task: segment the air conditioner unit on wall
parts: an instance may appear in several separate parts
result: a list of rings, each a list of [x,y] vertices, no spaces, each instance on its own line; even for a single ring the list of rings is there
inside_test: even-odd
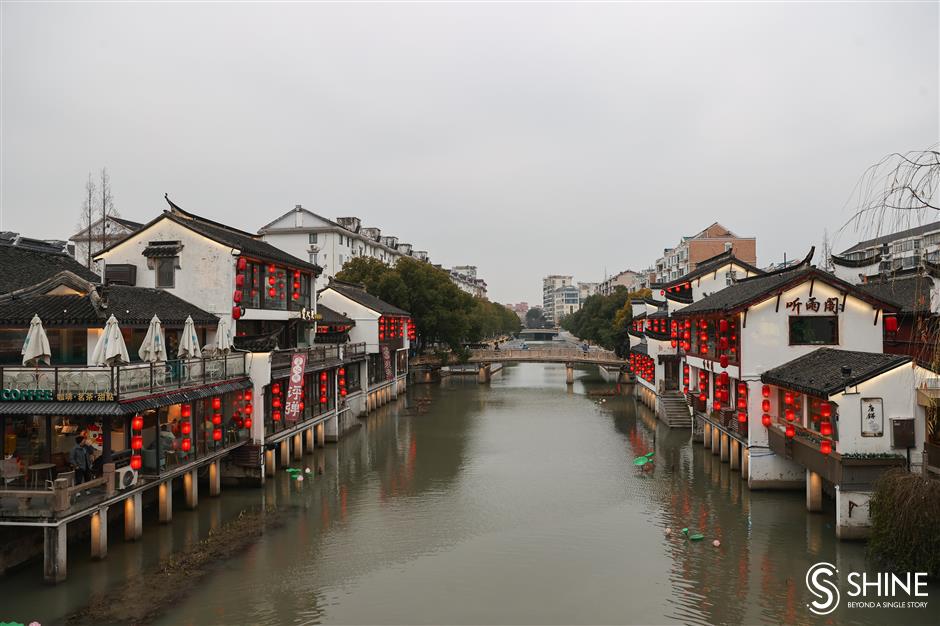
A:
[[[130,467],[126,466],[116,470],[115,475],[115,485],[116,489],[121,490],[133,487],[138,482],[138,472]]]

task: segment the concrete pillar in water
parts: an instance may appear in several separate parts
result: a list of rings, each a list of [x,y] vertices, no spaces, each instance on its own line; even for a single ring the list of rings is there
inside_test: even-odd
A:
[[[299,432],[294,435],[293,440],[293,460],[301,460],[303,455],[302,435]]]
[[[173,504],[172,481],[169,480],[162,483],[158,486],[159,518],[160,523],[168,523],[172,521],[173,511]]]
[[[490,366],[488,365],[480,364],[478,367],[478,383],[483,384],[490,382],[491,374]]]
[[[187,508],[194,509],[198,506],[198,477],[196,471],[194,470],[184,474],[183,477],[185,500]]]
[[[822,510],[822,479],[820,475],[807,469],[806,472],[806,503],[807,511],[814,512],[818,512]]]
[[[718,455],[720,452],[720,432],[718,428],[714,427],[712,428],[711,449],[713,455]]]
[[[314,428],[309,428],[304,431],[305,444],[304,446],[306,454],[311,454],[315,446],[314,439]]]
[[[704,421],[703,430],[703,445],[707,446],[711,444],[711,427],[710,422]]]
[[[44,580],[49,583],[56,583],[63,582],[67,575],[67,524],[61,524],[56,527],[44,527]]]
[[[142,497],[140,492],[125,499],[124,502],[124,532],[125,540],[130,541],[134,541],[138,539],[142,536]]]
[[[92,559],[99,560],[103,559],[107,556],[108,544],[108,507],[103,507],[91,515],[91,555]]]
[[[214,497],[219,496],[221,492],[221,481],[220,460],[217,459],[209,465],[209,496]]]
[[[720,458],[722,462],[729,462],[729,456],[730,436],[726,433],[722,432],[720,436]]]
[[[566,385],[572,385],[574,381],[574,366],[570,363],[566,363]]]
[[[325,430],[325,426],[322,422],[316,425],[316,442],[317,446],[321,448],[325,446],[325,438],[326,434]]]
[[[285,438],[279,444],[279,464],[283,467],[287,467],[290,463],[290,443],[289,439]]]
[[[735,471],[740,469],[741,455],[741,451],[740,442],[736,439],[731,439],[730,458],[730,469]]]
[[[265,475],[273,476],[276,470],[275,453],[273,449],[265,449]]]
[[[748,480],[749,476],[749,455],[750,457],[749,448],[742,448],[741,463],[741,478],[744,480]]]

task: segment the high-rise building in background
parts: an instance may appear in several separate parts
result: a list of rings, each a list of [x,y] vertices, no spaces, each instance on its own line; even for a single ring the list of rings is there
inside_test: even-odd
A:
[[[542,307],[545,318],[551,322],[556,322],[554,317],[555,303],[555,291],[562,287],[571,286],[573,278],[571,275],[550,275],[543,278],[543,300]]]

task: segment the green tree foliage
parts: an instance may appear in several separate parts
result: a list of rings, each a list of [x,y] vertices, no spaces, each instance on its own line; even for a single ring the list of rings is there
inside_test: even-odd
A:
[[[533,307],[528,310],[526,314],[525,323],[526,328],[533,329],[540,329],[548,327],[551,325],[545,318],[543,310],[539,307]]]
[[[374,258],[358,257],[348,261],[337,275],[338,280],[363,284],[368,292],[394,305],[410,312],[415,324],[419,349],[438,343],[445,344],[455,351],[461,351],[463,342],[476,342],[486,338],[518,332],[521,326],[516,314],[502,306],[463,292],[452,281],[446,272],[428,263],[408,257],[401,258],[394,266],[389,266]]]
[[[649,297],[649,289],[638,292],[628,292],[624,287],[617,287],[613,293],[607,296],[596,294],[586,299],[579,310],[565,317],[560,326],[580,339],[591,341],[623,356],[629,349],[628,331],[632,320],[632,308],[630,302],[632,298]]]

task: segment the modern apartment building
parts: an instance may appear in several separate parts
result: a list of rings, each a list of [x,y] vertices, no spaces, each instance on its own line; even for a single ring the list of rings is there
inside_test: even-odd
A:
[[[579,281],[577,285],[579,293],[579,305],[583,303],[587,298],[597,293],[600,283],[594,282],[585,282]]]
[[[566,316],[580,309],[581,303],[579,286],[571,285],[567,285],[558,288],[554,291],[553,296],[552,320],[556,325]]]
[[[831,259],[837,275],[851,282],[859,282],[860,278],[880,273],[896,272],[916,268],[924,261],[935,264],[940,262],[940,221],[923,225],[863,241],[847,249],[838,255],[832,255]]]
[[[542,307],[545,318],[549,321],[556,322],[554,317],[555,303],[555,291],[562,287],[571,286],[573,278],[571,275],[550,275],[543,278],[543,305]]]
[[[631,270],[624,270],[606,279],[597,286],[596,292],[602,295],[611,295],[617,287],[621,286],[625,288],[629,291],[637,291],[640,287],[642,279],[641,274]]]
[[[742,237],[716,222],[693,236],[684,236],[676,246],[664,250],[663,256],[656,260],[653,269],[655,275],[649,283],[667,283],[694,270],[700,262],[704,261],[730,249],[736,258],[751,264],[756,264],[756,237]]]

